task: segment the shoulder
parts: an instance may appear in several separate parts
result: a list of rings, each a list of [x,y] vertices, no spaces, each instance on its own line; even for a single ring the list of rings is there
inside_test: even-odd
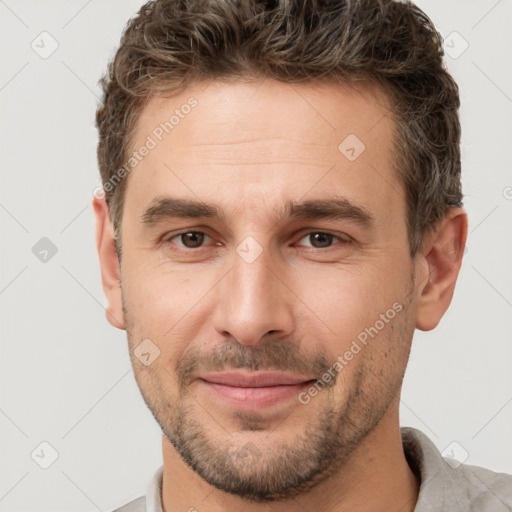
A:
[[[486,468],[462,463],[452,458],[443,456],[433,442],[421,431],[408,427],[401,428],[404,453],[411,468],[421,480],[416,512],[424,512],[434,510],[443,510],[471,512],[512,512],[512,475],[495,472]]]
[[[471,465],[463,464],[458,467],[461,477],[461,479],[465,484],[468,494],[468,498],[472,506],[475,510],[490,511],[512,511],[512,475],[495,472],[487,468]]]
[[[146,512],[146,500],[145,496],[142,496],[112,511],[113,512]]]

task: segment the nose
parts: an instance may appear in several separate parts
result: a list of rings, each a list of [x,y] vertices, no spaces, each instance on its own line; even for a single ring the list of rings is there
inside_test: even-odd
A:
[[[277,337],[287,337],[293,332],[294,320],[292,312],[294,295],[286,279],[282,265],[272,261],[272,256],[269,249],[265,249],[254,261],[249,262],[237,253],[234,254],[232,269],[219,284],[218,291],[218,303],[215,309],[214,320],[215,329],[224,336],[230,337],[245,345],[256,345],[261,342],[265,336],[270,333]]]

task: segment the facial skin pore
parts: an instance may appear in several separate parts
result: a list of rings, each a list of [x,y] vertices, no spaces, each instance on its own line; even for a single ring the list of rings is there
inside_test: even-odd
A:
[[[198,103],[146,155],[128,177],[122,223],[122,261],[120,266],[105,200],[94,198],[103,286],[108,299],[107,319],[117,328],[126,329],[133,370],[145,401],[162,429],[164,471],[162,500],[164,510],[253,511],[414,511],[419,482],[407,464],[402,448],[398,417],[400,392],[415,327],[426,331],[436,327],[452,299],[467,234],[467,216],[462,208],[452,209],[435,230],[426,234],[421,253],[411,260],[408,244],[405,191],[393,168],[392,134],[396,128],[383,94],[372,86],[359,84],[354,89],[331,83],[294,85],[266,80],[255,83],[227,82],[197,83],[175,97],[152,97],[143,108],[133,140],[134,149],[143,146],[156,127],[194,96]],[[251,376],[263,371],[282,371],[305,382],[299,389],[310,397],[307,404],[300,400],[298,390],[281,399],[227,398],[203,377],[229,369]],[[313,214],[289,216],[288,203],[337,199],[344,214],[335,218]],[[166,197],[214,205],[222,216],[181,217],[164,215],[178,210],[175,204],[157,202]],[[352,133],[365,145],[353,161],[337,147]],[[135,355],[143,339],[155,357],[148,366]],[[361,344],[361,333],[373,326],[378,332]],[[310,393],[311,384],[323,379],[324,386]]]

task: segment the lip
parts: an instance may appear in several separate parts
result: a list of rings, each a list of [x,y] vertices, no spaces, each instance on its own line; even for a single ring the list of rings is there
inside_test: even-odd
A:
[[[232,371],[230,372],[214,373],[202,375],[199,380],[208,391],[229,404],[239,409],[250,410],[267,408],[278,404],[297,396],[303,389],[309,387],[315,379],[279,372],[267,372],[263,371],[247,372]]]
[[[246,372],[233,371],[229,372],[204,374],[201,378],[206,381],[212,383],[236,387],[254,388],[261,387],[267,387],[285,385],[294,385],[314,380],[311,378],[298,376],[282,372],[255,371],[251,372]]]

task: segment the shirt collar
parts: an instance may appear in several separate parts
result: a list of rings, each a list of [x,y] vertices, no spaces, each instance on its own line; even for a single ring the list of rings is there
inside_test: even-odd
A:
[[[435,444],[422,431],[409,427],[401,427],[401,433],[405,456],[411,468],[418,476],[421,483],[415,512],[430,512],[444,510],[455,512],[470,510],[470,504],[464,484],[462,472],[456,467],[450,465],[442,456]]]
[[[148,486],[146,496],[146,512],[163,512],[161,497],[162,495],[163,469],[163,465],[158,468]]]

